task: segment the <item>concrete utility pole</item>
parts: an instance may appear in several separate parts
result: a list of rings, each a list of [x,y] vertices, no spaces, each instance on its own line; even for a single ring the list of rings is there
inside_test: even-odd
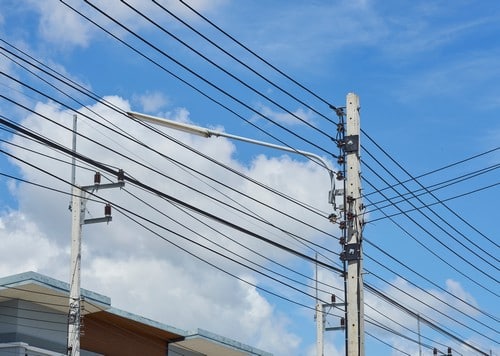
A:
[[[328,313],[327,309],[331,309],[345,307],[345,303],[336,303],[336,299],[335,295],[331,295],[331,303],[321,303],[321,301],[317,300],[316,309],[316,316],[315,314],[316,322],[316,329],[317,333],[316,346],[316,356],[324,356],[324,331],[332,331],[345,330],[345,322],[344,318],[340,318],[340,325],[335,327],[325,327],[325,317]]]
[[[71,252],[70,288],[69,310],[68,319],[68,355],[79,355],[80,349],[81,304],[80,275],[81,265],[81,230],[82,226],[81,222],[82,212],[82,190],[78,187],[74,185],[72,192],[72,202],[71,206],[72,216],[72,229]]]
[[[105,205],[104,216],[99,218],[85,219],[85,211],[87,199],[87,193],[96,191],[99,189],[106,189],[120,187],[124,187],[124,174],[123,170],[118,170],[118,183],[100,184],[100,173],[96,173],[94,179],[94,185],[80,187],[75,184],[76,168],[75,158],[73,155],[72,162],[72,198],[70,206],[72,214],[71,245],[70,289],[69,301],[68,324],[68,345],[67,352],[69,356],[80,356],[80,343],[82,311],[81,282],[80,283],[81,269],[81,245],[82,225],[87,224],[104,222],[108,223],[112,220],[110,203]],[[73,153],[76,153],[76,134],[77,118],[74,114],[73,129]]]
[[[80,280],[81,270],[81,245],[82,225],[87,224],[100,223],[104,222],[108,223],[112,220],[110,204],[105,204],[104,217],[85,219],[85,211],[87,199],[87,191],[92,193],[99,189],[120,188],[124,186],[124,176],[123,170],[119,170],[118,183],[100,184],[100,174],[96,172],[95,179],[95,185],[80,187],[74,185],[73,190],[71,209],[72,213],[72,232],[71,255],[70,284],[69,312],[68,317],[68,355],[73,356],[80,356],[80,345],[82,309],[81,284]]]
[[[364,331],[364,300],[362,266],[362,253],[363,207],[361,199],[360,156],[360,133],[359,96],[350,92],[347,96],[346,115],[346,133],[344,145],[344,149],[346,156],[346,178],[345,191],[347,234],[343,255],[347,264],[347,274],[346,278],[347,298],[346,303],[347,313],[347,356],[365,356]]]

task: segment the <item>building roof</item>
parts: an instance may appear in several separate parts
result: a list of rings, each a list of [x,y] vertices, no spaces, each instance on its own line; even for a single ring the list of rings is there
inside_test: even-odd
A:
[[[109,323],[116,327],[148,337],[162,340],[177,347],[200,353],[207,356],[234,356],[255,355],[270,356],[271,354],[228,338],[200,329],[190,332],[121,310],[112,307],[110,298],[101,294],[81,288],[81,293],[84,300],[83,306],[85,318],[96,322]],[[6,277],[0,278],[0,302],[15,299],[36,303],[63,313],[68,313],[69,284],[35,272],[26,272]]]

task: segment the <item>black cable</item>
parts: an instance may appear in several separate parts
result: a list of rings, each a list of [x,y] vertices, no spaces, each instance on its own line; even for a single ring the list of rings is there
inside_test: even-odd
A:
[[[400,185],[406,183],[410,182],[415,180],[447,169],[455,166],[483,156],[494,152],[500,150],[500,146],[487,151],[471,156],[455,162],[451,163],[439,168],[430,171],[419,175],[412,178],[407,179],[403,181],[381,189],[379,191],[384,191]],[[365,193],[363,196],[368,196],[377,193],[378,191],[376,192]]]
[[[383,220],[387,218],[396,216],[423,209],[449,201],[480,192],[489,189],[493,188],[500,185],[500,181],[492,184],[463,193],[448,198],[440,199],[440,201],[419,206],[414,208],[391,214],[373,219],[367,220],[366,223],[373,223],[377,221]],[[381,211],[386,208],[391,206],[394,204],[399,204],[405,200],[401,200],[390,204],[372,209],[365,212],[365,215],[375,211]],[[499,259],[487,253],[491,257],[499,262]],[[393,198],[388,198],[388,200],[395,199]],[[377,204],[375,201],[373,204]]]
[[[249,180],[254,183],[291,201],[313,212],[306,204],[302,203],[295,199],[261,183],[229,167],[198,151],[176,139],[163,133],[156,129],[152,130],[160,134],[164,137],[199,155],[224,168],[229,170],[245,179]],[[169,160],[177,164],[194,171],[199,174],[228,188],[261,204],[267,205],[260,201],[247,195],[240,191],[226,185],[219,181],[215,180],[209,176],[194,169],[194,168],[176,160],[159,153],[159,152],[144,144],[138,140],[128,135],[127,132],[124,136],[121,132],[124,131],[117,127],[102,116],[97,114],[98,116],[102,118],[112,126],[118,129],[120,132],[109,128],[105,126],[103,126],[128,139],[131,139],[135,142],[147,148]],[[7,76],[19,83],[57,103],[72,110],[72,108],[50,96],[39,91],[38,90],[3,73],[2,74]],[[310,227],[328,235],[336,237],[328,233],[313,226],[309,225]],[[105,105],[118,112],[123,114],[123,111],[110,106],[105,103]],[[96,121],[87,115],[82,115],[102,126],[104,125]],[[287,214],[278,209],[267,206],[285,215]],[[152,129],[150,126],[136,120],[146,127]],[[92,94],[91,98],[96,98]],[[21,60],[25,60],[19,57]],[[102,99],[98,97],[96,99]],[[84,94],[89,95],[85,92]],[[77,90],[84,93],[78,89]]]
[[[487,273],[464,257],[438,238],[431,232],[408,214],[404,213],[402,209],[398,205],[394,204],[394,207],[404,214],[404,216],[414,223],[416,225],[442,246],[453,254],[472,267],[498,284],[499,282],[497,279]],[[422,215],[440,230],[480,259],[489,264],[495,268],[498,268],[493,265],[476,252],[472,250],[438,224],[422,211],[418,210],[418,212]],[[365,162],[364,166],[368,168],[372,172],[387,185],[387,181],[385,179]],[[431,209],[430,210],[446,224],[455,230],[457,230]],[[417,207],[407,199],[404,200],[414,208]],[[380,163],[375,157],[365,150],[376,162]],[[470,240],[462,234],[469,242]],[[397,194],[400,192],[394,189]],[[389,172],[392,177],[394,175]],[[369,182],[365,178],[365,181]]]
[[[405,197],[414,194],[417,196],[422,196],[428,194],[427,190],[434,192],[468,180],[491,172],[499,168],[500,168],[500,164],[495,164],[487,167],[452,178],[436,183],[426,186],[426,189],[421,188],[413,190],[414,191],[401,194]],[[369,196],[378,192],[386,190],[388,188],[383,188],[364,195],[362,196]],[[373,203],[377,204],[385,202],[387,200],[380,200]],[[396,200],[399,196],[393,196],[388,200]],[[372,210],[366,210],[364,214],[367,214],[378,209]],[[389,203],[386,205],[379,208],[380,209],[393,205]],[[396,204],[405,201],[402,199],[395,201]],[[365,208],[369,208],[372,204],[365,204]],[[440,201],[429,204],[432,205],[439,204]]]
[[[129,4],[125,0],[121,0],[126,6],[163,32],[199,56],[212,65],[256,94],[265,99],[298,120],[329,139],[334,141],[334,138],[322,130],[313,125],[296,114],[288,110],[282,105],[256,89],[238,77],[209,58],[181,39],[147,16]],[[153,2],[164,10],[167,11],[163,6],[154,1]]]
[[[414,334],[418,334],[419,333],[415,331],[406,326],[390,317],[388,315],[374,307],[370,306],[369,304],[365,303],[365,307],[366,306],[378,314],[389,320],[400,327]],[[420,337],[430,341],[434,343],[434,344],[438,344],[445,347],[447,346],[443,344],[424,335],[419,335]],[[420,343],[417,340],[417,344],[418,343],[427,348],[433,349],[432,348],[431,346]],[[375,323],[377,319],[369,317],[365,315],[367,318],[373,320]],[[413,339],[410,340],[414,341]]]
[[[444,317],[469,330],[493,342],[498,343],[498,341],[493,339],[490,337],[466,324],[466,323],[462,322],[440,310],[417,298],[417,297],[390,282],[376,274],[372,272],[370,272],[371,275],[387,284],[396,290],[397,290],[408,297],[421,304],[436,312]],[[378,290],[377,293],[380,294],[384,294],[382,291]],[[371,286],[369,284],[367,289],[371,290]],[[411,316],[414,316],[415,312],[412,312]],[[419,315],[420,318],[423,319],[422,315]],[[386,295],[385,293],[385,297],[389,297]],[[406,309],[402,309],[408,312]],[[365,286],[367,285],[365,282]]]
[[[159,209],[154,207],[128,190],[124,189],[125,191],[143,204],[147,206],[166,218],[197,236],[234,255],[242,259],[247,262],[295,283],[308,288],[314,288],[314,287],[289,277],[257,263],[229,249],[221,244],[214,241],[206,237],[178,220],[171,217]],[[182,207],[172,204],[191,218],[197,221],[218,234],[249,251],[283,268],[300,275],[308,279],[312,280],[311,278],[303,274],[301,274],[286,266],[267,257],[224,233],[197,218],[193,215],[186,211]],[[322,290],[321,291],[326,293],[328,291]]]
[[[152,0],[156,5],[166,12],[171,16],[181,23],[187,27],[199,36],[237,62],[268,83],[278,90],[294,100],[307,108],[313,112],[327,120],[331,120],[329,118],[318,111],[285,89],[266,77],[250,66],[223,48],[215,42],[209,38],[200,31],[196,29],[171,11],[162,5],[156,0]]]
[[[232,209],[259,221],[257,217],[250,214],[240,209],[226,203],[214,197],[200,191],[185,183],[173,178],[166,175],[156,170],[151,167],[147,167],[143,165],[142,166],[171,180],[187,188],[205,196],[215,201],[224,205],[232,208]],[[69,130],[66,127],[39,113],[0,94],[0,97],[13,103],[29,111],[50,121],[63,128]],[[299,239],[322,248],[324,248],[304,238],[278,227],[271,224],[271,226],[291,236],[294,236]],[[119,152],[108,147],[105,147],[107,149],[118,155],[131,161],[135,163],[140,164],[140,162],[129,157],[120,152]],[[83,137],[92,142],[104,147],[100,142],[78,133],[78,135]],[[268,223],[264,219],[260,222]],[[60,104],[64,105],[63,103]]]
[[[379,145],[363,130],[361,128],[361,132],[372,142],[393,162],[404,172],[413,180],[423,188],[425,189],[425,187],[403,167],[395,160]],[[464,223],[492,243],[499,247],[499,245],[495,243],[489,238],[478,230],[478,229],[474,227],[469,223],[466,220],[445,204],[442,204],[447,210]],[[430,193],[435,199],[439,201],[440,200],[431,193]]]
[[[367,331],[365,331],[365,333],[376,340],[389,347],[396,351],[398,351],[403,354],[411,356],[412,355],[394,346],[371,333]]]
[[[329,107],[337,111],[337,108],[324,99],[319,96],[309,89],[279,69],[263,58],[225,31],[218,26],[216,24],[200,13],[184,1],[183,0],[179,0],[182,4],[209,24],[244,49],[253,55],[261,61],[293,83],[313,96],[325,104]],[[327,120],[336,125],[336,123],[329,119]]]
[[[421,321],[433,329],[446,336],[453,339],[459,343],[468,347],[485,356],[489,356],[489,354],[481,350],[465,340],[449,332],[427,319],[419,315],[407,308],[386,294],[366,283],[365,282],[365,287],[371,292],[377,296],[378,296],[395,306],[404,311],[408,314],[416,318],[418,317]]]
[[[383,263],[379,262],[364,252],[364,256],[369,258],[380,266],[383,267],[395,275],[423,292],[431,297],[437,301],[442,303],[451,309],[453,309],[479,324],[489,329],[494,332],[499,333],[496,328],[492,327],[468,314],[462,311],[457,307],[454,306],[449,303],[442,300],[437,296],[426,290],[420,287],[403,276],[399,273],[388,267]],[[377,278],[381,279],[379,276],[373,273]],[[371,272],[367,270],[368,273],[372,273]],[[385,279],[384,281],[388,283]]]
[[[130,213],[136,216],[138,215],[124,208],[123,212],[120,208],[116,210],[126,217],[146,230],[172,245],[204,263],[242,282],[276,297],[296,305],[309,309],[314,310],[314,308],[278,294],[269,290],[252,283],[240,277],[235,274],[225,270],[211,262],[207,260],[202,258],[177,244],[167,239],[161,235],[151,229],[147,227],[136,219],[128,215]],[[182,237],[181,235],[173,231],[153,222],[150,220],[143,217],[137,216],[140,218],[177,236]],[[316,298],[312,296],[310,297]]]
[[[480,259],[494,268],[499,269],[498,267],[494,265],[478,253],[467,246],[446,230],[441,225],[437,223],[421,210],[416,210],[435,226],[471,253],[475,255]],[[442,222],[465,239],[467,241],[475,247],[491,257],[495,258],[487,252],[480,246],[474,242],[464,234],[458,230],[429,206],[425,206],[429,211]],[[376,162],[394,179],[400,183],[399,179],[383,165],[381,163],[375,156],[365,149],[365,152]],[[484,274],[499,284],[499,281],[475,266],[468,261],[461,257],[460,258],[464,261],[474,267],[480,272]],[[377,173],[365,162],[365,166],[387,185],[389,183]],[[417,208],[414,203],[400,194],[398,190],[394,189],[393,190],[415,209]],[[402,185],[406,190],[412,194],[421,204],[425,205],[425,203],[418,197],[406,186]],[[444,206],[447,207],[443,202],[430,192],[420,183],[418,184],[429,192],[432,196],[435,199]],[[435,240],[441,243],[444,247],[448,246],[437,239]],[[399,209],[402,213],[402,210],[396,204],[392,204]],[[448,211],[453,212],[449,207]],[[409,215],[405,214],[404,215],[409,218]],[[447,248],[453,252],[449,247]],[[455,255],[459,256],[456,252]]]
[[[456,295],[445,289],[438,284],[432,281],[431,280],[399,260],[392,255],[385,251],[377,245],[365,237],[364,238],[364,242],[372,246],[387,257],[396,262],[403,267],[407,269],[416,275],[440,290],[445,293],[463,303],[469,307],[499,323],[499,318],[490,313],[487,312],[468,302],[464,299]],[[380,263],[374,259],[370,257],[364,251],[364,255],[370,258],[377,263]],[[411,282],[407,278],[401,277],[410,284]],[[391,271],[386,265],[387,264],[382,264],[383,267]],[[416,284],[411,283],[415,286]],[[418,287],[423,290],[425,289]]]
[[[140,218],[170,233],[189,241],[194,244],[231,261],[247,268],[285,286],[312,298],[316,298],[316,297],[292,286],[286,283],[255,269],[221,253],[200,244],[170,229],[166,228],[159,224],[154,222],[115,204],[115,209],[123,215],[140,225],[149,231],[158,235],[153,231],[129,216],[127,213]],[[163,239],[190,254],[205,262],[210,263],[197,256],[176,244],[162,237]],[[14,156],[11,157],[19,160],[49,175],[54,176],[48,172]],[[261,289],[278,297],[278,295],[263,288],[250,284],[257,288]],[[60,297],[60,295],[49,293],[39,293],[42,294]],[[227,273],[226,271],[214,265],[218,269]],[[305,305],[295,302],[294,303],[305,307]],[[68,184],[70,183],[61,179],[59,179]],[[50,187],[44,187],[42,188],[50,189]],[[1,150],[0,151],[9,155],[9,154]],[[223,247],[221,247],[227,251],[230,251]],[[70,193],[63,192],[63,194],[68,194]],[[299,282],[301,285],[308,286]],[[289,299],[282,297],[287,301]],[[95,197],[95,194],[91,195]],[[192,229],[189,230],[193,232]]]
[[[199,214],[224,225],[269,244],[273,246],[295,255],[310,262],[316,263],[325,268],[341,273],[344,272],[335,267],[315,259],[300,252],[283,245],[275,242],[267,238],[235,224],[229,221],[204,210],[196,207],[179,199],[169,195],[135,179],[125,176],[124,180],[136,186],[147,190],[152,193],[184,207]],[[58,143],[52,142],[37,134],[27,130],[16,123],[10,122],[0,116],[0,123],[22,133],[54,148],[57,150],[75,157],[75,158],[92,165],[114,176],[118,176],[118,171],[100,162],[94,160],[77,152],[74,152]],[[55,176],[49,172],[22,160],[26,164],[30,166],[67,183],[62,178]],[[17,157],[12,157],[19,160]]]
[[[499,295],[488,288],[481,284],[475,279],[461,271],[457,268],[451,264],[442,257],[427,246],[421,241],[417,238],[401,225],[394,220],[393,218],[389,218],[390,221],[398,227],[422,247],[439,260],[452,269],[473,283],[487,291],[495,296],[499,297]],[[372,188],[376,189],[370,182],[365,179],[365,182],[372,186]],[[382,192],[381,195],[387,198]],[[381,212],[385,215],[388,215],[384,212]],[[367,197],[366,200],[370,201]]]
[[[164,51],[143,37],[139,35],[90,2],[89,0],[83,0],[97,11],[114,23],[119,26],[138,39],[171,61],[213,88],[247,109],[285,131],[291,135],[307,143],[330,156],[336,157],[330,152],[312,141],[301,136],[265,115],[260,112],[236,97],[232,94],[211,82],[201,75]],[[287,145],[288,148],[295,149],[291,147]]]

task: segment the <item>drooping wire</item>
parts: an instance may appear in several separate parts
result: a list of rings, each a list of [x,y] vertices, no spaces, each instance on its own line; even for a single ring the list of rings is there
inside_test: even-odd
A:
[[[313,96],[317,99],[336,111],[338,111],[336,107],[326,100],[322,98],[311,90],[275,66],[252,50],[220,27],[210,20],[184,1],[183,0],[179,0],[183,5],[191,11],[234,42],[261,61],[284,77],[289,80],[293,83]],[[337,124],[337,123],[330,119],[326,118],[330,123]]]
[[[499,297],[500,295],[493,291],[489,288],[480,283],[475,279],[463,272],[446,260],[441,256],[430,248],[411,233],[400,224],[395,221],[394,219],[389,217],[388,219],[408,236],[416,242],[423,248],[446,265],[470,281],[483,289],[488,292],[497,297]],[[376,189],[369,181],[365,177],[365,182],[373,188]],[[381,212],[385,215],[389,215],[383,211]],[[371,202],[369,198],[365,199]],[[384,196],[384,193],[380,193]]]
[[[129,28],[87,0],[83,0],[98,12],[111,21],[156,51],[160,54],[199,79],[208,85],[229,98],[240,105],[262,118],[285,131],[298,139],[307,143],[330,156],[334,156],[330,151],[306,138],[303,137],[267,116],[236,97],[232,94],[207,79],[163,50]],[[284,144],[293,150],[294,148]]]
[[[121,0],[126,6],[163,32],[196,54],[215,67],[223,72],[227,75],[241,84],[245,87],[271,103],[293,117],[317,132],[327,137],[328,139],[333,140],[333,137],[324,131],[311,124],[311,123],[292,112],[276,101],[253,87],[240,78],[218,64],[184,41],[140,11],[126,2],[125,0]],[[164,7],[155,2],[159,6],[164,9]]]
[[[407,218],[433,239],[446,249],[482,274],[498,283],[498,280],[494,277],[487,273],[450,247],[440,239],[439,239],[428,229],[418,222],[408,214],[404,213],[403,212],[402,208],[395,204],[393,205],[398,211],[402,212],[406,218]],[[480,259],[496,268],[498,267],[492,265],[489,261],[465,245],[441,226],[434,221],[426,214],[420,210],[416,210],[421,214],[435,226],[448,236],[465,248]],[[372,172],[387,185],[388,183],[381,175],[366,162],[364,162],[364,166],[368,168]],[[436,216],[447,225],[451,227],[452,226],[435,212],[429,208]],[[380,162],[371,154],[365,150],[371,158],[372,157],[380,166]],[[417,208],[414,204],[406,198],[405,201],[410,204],[413,208]],[[461,234],[468,241],[475,245],[475,243],[471,242],[465,235]],[[365,181],[372,186],[369,182],[365,176]],[[392,176],[394,175],[382,166]],[[398,190],[394,189],[397,194],[400,195]],[[452,228],[457,231],[453,226]]]
[[[380,150],[394,163],[406,174],[410,177],[411,180],[416,182],[421,188],[426,189],[424,185],[420,183],[420,181],[412,175],[400,164],[390,155],[363,130],[361,131],[370,141],[374,143],[376,147]],[[443,203],[443,207],[468,226],[492,243],[499,247],[499,245],[493,242],[492,239],[488,238],[485,234],[481,233],[478,229],[473,226],[462,217],[453,210],[450,207]],[[430,192],[428,192],[432,197],[439,201],[439,199],[435,195]],[[495,149],[490,151],[498,149],[498,148]]]

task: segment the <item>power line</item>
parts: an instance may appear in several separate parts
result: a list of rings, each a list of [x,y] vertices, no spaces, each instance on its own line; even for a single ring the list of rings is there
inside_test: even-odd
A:
[[[384,191],[415,180],[447,169],[470,161],[489,154],[495,152],[500,149],[500,147],[496,147],[481,153],[470,156],[458,161],[451,163],[439,168],[430,171],[405,180],[401,181],[401,183],[397,183],[390,186],[385,187],[373,192],[363,194],[365,197],[374,194],[378,193],[380,191]]]
[[[270,245],[300,257],[305,260],[319,265],[326,268],[343,274],[343,271],[333,266],[313,258],[309,256],[278,243],[229,221],[165,193],[135,179],[125,176],[124,180],[134,185],[144,189],[152,193],[184,207],[199,214],[249,236],[265,242]],[[8,121],[0,117],[0,123],[24,134],[52,147],[57,150],[73,156],[78,159],[94,166],[114,176],[118,176],[118,171],[90,158],[83,155],[77,152],[73,152],[69,149],[57,143],[52,142],[37,134],[29,131],[17,124]],[[53,175],[39,167],[32,167],[41,170],[50,175]],[[33,166],[24,160],[23,163]],[[60,177],[54,177],[60,179]]]
[[[196,10],[191,6],[184,1],[183,0],[179,0],[183,5],[227,37],[251,54],[284,77],[289,80],[293,83],[325,104],[329,107],[337,111],[337,108],[321,97],[285,73],[259,55],[227,32]],[[328,120],[332,123],[336,124],[334,121]]]
[[[393,158],[378,144],[363,130],[361,131],[370,141],[374,143],[379,150],[380,150],[394,163],[406,174],[413,180],[422,188],[428,190],[414,177],[400,164]],[[492,240],[482,233],[476,228],[469,223],[462,217],[453,210],[446,205],[447,204],[442,203],[443,206],[451,213],[460,220],[473,229],[489,241],[493,243]],[[435,195],[430,192],[427,192],[434,198],[438,201],[440,201]],[[494,244],[498,247],[498,244]]]
[[[231,208],[236,211],[244,214],[252,218],[268,224],[274,228],[303,240],[303,238],[290,232],[287,232],[283,229],[272,224],[265,220],[259,218],[255,216],[251,215],[244,211],[240,209],[221,201],[221,200],[202,192],[201,191],[190,186],[177,179],[167,176],[156,170],[150,167],[145,167],[150,170],[160,174],[165,177],[187,188],[205,196],[213,200]],[[69,129],[60,124],[55,122],[49,118],[36,112],[29,108],[14,101],[13,100],[2,95],[0,97],[13,103],[19,106],[56,124],[62,127],[67,130]],[[135,163],[141,164],[137,161],[115,150],[108,147],[104,147],[106,148],[114,153],[119,155]],[[78,135],[83,137],[92,142],[102,146],[102,144],[86,136],[82,136],[79,132]],[[67,106],[53,98],[51,98],[62,105]],[[164,157],[166,157],[165,155],[158,153]],[[309,241],[307,243],[315,244]],[[204,155],[205,158],[209,156]],[[308,225],[312,227],[309,223]]]
[[[139,35],[123,24],[87,0],[83,0],[102,15],[107,18],[150,47],[168,59],[205,83],[255,114],[261,117],[295,137],[307,143],[330,156],[336,157],[332,153],[310,140],[305,138],[265,115],[236,97],[232,94],[218,86],[170,55],[143,37]]]
[[[261,97],[265,99],[306,125],[313,129],[317,132],[327,137],[328,139],[332,140],[335,139],[322,130],[319,129],[306,120],[289,110],[265,94],[259,91],[244,81],[203,54],[169,31],[167,30],[149,17],[145,15],[134,7],[129,4],[124,0],[121,1],[123,3],[137,14],[152,24],[166,34],[202,58],[206,61],[232,78]],[[164,10],[167,10],[156,2],[153,2]]]
[[[495,164],[487,167],[452,178],[436,183],[426,186],[427,190],[432,192],[446,188],[451,186],[465,181],[491,172],[499,168],[500,168],[500,164]],[[421,196],[427,194],[426,189],[419,188],[414,190],[411,192],[402,193],[403,197],[409,196],[416,193],[416,196]],[[382,188],[364,195],[367,196],[386,190],[388,188]],[[441,199],[438,201],[427,205],[433,205],[437,204],[446,199]],[[391,200],[396,200],[399,196],[394,196],[388,199]],[[385,202],[385,199],[374,202],[377,204]],[[380,209],[393,205],[388,203],[387,205],[380,207]],[[400,199],[402,200],[395,201],[395,203],[403,202],[405,199]],[[368,210],[365,212],[369,213],[378,209]],[[368,208],[374,204],[367,204],[366,207]]]
[[[461,344],[466,346],[484,356],[489,356],[489,354],[481,350],[467,341],[440,327],[434,323],[427,319],[419,315],[407,308],[397,301],[386,294],[381,292],[365,282],[365,287],[373,293],[393,305],[404,311],[408,314],[416,318],[418,317],[422,322],[426,324],[433,329],[448,337],[457,341]]]
[[[398,205],[394,204],[394,207],[404,214],[407,218],[442,246],[466,263],[489,278],[498,283],[498,280],[469,261],[457,252],[452,249],[445,243],[439,239],[428,229],[418,222],[408,214],[404,213],[402,209]],[[465,245],[455,237],[434,221],[422,211],[417,211],[421,214],[435,226],[440,229],[440,230],[480,259],[496,268],[488,261],[483,257]],[[387,181],[378,173],[365,162],[364,165],[380,179],[387,184]],[[430,209],[433,213],[436,216],[447,225],[459,232],[435,212]],[[417,208],[414,204],[407,199],[405,199],[412,207]],[[476,244],[472,242],[464,235],[460,233],[465,239],[476,246]],[[381,165],[379,161],[371,154],[368,151],[367,153]],[[398,190],[394,189],[397,194],[399,194]],[[389,174],[395,178],[393,174],[389,172]],[[382,167],[387,171],[388,171],[383,165]]]
[[[421,241],[412,234],[400,224],[396,222],[393,218],[389,218],[389,220],[405,233],[405,234],[411,238],[427,251],[446,265],[470,281],[485,290],[494,295],[498,297],[499,295],[483,285],[473,278],[467,274],[461,271],[456,267],[451,264],[451,263],[447,261],[441,256],[427,246]],[[365,182],[375,188],[370,182],[365,180]],[[371,202],[369,198],[365,199]],[[415,224],[420,225],[416,221]],[[384,212],[383,213],[384,215],[388,215]],[[382,193],[381,193],[384,197],[386,196]],[[409,219],[412,220],[412,218]]]

